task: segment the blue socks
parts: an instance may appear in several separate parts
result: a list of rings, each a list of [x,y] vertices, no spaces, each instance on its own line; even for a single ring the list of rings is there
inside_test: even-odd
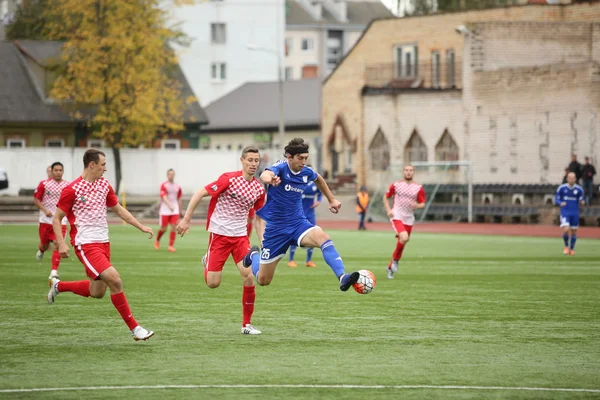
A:
[[[574,234],[571,235],[570,244],[570,250],[574,250],[575,245],[577,238],[578,237]]]
[[[293,261],[294,260],[294,256],[297,248],[296,246],[290,246],[289,251],[289,261]]]
[[[253,275],[257,278],[258,278],[258,274],[260,266],[260,252],[259,252],[252,255],[252,263],[251,267]]]
[[[339,254],[335,248],[333,243],[330,239],[325,242],[321,246],[322,253],[325,261],[330,267],[334,273],[338,278],[345,273],[344,265],[342,259]]]
[[[306,261],[307,263],[311,261],[312,259],[312,257],[314,249],[312,248],[308,248],[307,251],[307,256]]]
[[[563,233],[563,236],[564,246],[567,247],[569,246],[569,237],[568,233]]]

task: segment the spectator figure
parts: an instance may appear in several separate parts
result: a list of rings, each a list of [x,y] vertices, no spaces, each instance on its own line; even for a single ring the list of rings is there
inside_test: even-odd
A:
[[[575,173],[576,179],[576,183],[579,184],[582,176],[582,165],[577,161],[577,157],[575,153],[572,156],[572,160],[568,167],[569,168],[569,172],[571,172]]]
[[[566,167],[564,171],[564,175],[563,177],[562,184],[568,183],[567,182],[567,178],[569,171],[570,173],[569,167]]]
[[[356,202],[356,211],[359,217],[359,225],[358,230],[366,230],[365,221],[366,214],[368,209],[369,203],[370,202],[369,195],[365,186],[361,186],[360,190],[357,195]]]
[[[581,168],[582,175],[583,191],[584,189],[585,199],[586,205],[590,205],[592,201],[593,197],[593,189],[594,187],[593,182],[593,178],[596,173],[595,167],[590,163],[589,157],[584,157],[584,164]]]

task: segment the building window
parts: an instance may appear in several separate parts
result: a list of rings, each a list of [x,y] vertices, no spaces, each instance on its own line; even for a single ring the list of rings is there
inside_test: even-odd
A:
[[[436,161],[455,161],[459,160],[459,148],[457,144],[447,129],[446,129],[442,135],[435,148],[435,157]],[[457,170],[459,166],[453,166],[448,168],[448,170]]]
[[[163,149],[176,150],[180,149],[180,140],[178,139],[163,139],[161,143],[161,148]]]
[[[61,148],[64,147],[64,139],[49,139],[45,141],[45,147],[57,148]]]
[[[431,74],[432,72],[431,84],[433,88],[439,88],[440,86],[440,55],[439,51],[433,51],[431,55],[431,65],[432,69]]]
[[[293,80],[293,67],[286,67],[285,70],[285,79],[286,81],[291,80]]]
[[[217,150],[221,150],[221,145],[216,145],[215,149]]]
[[[200,149],[209,150],[210,148],[211,141],[209,136],[205,134],[201,134],[199,137],[199,147]]]
[[[243,150],[243,145],[241,144],[238,145],[238,150]]]
[[[212,63],[211,66],[211,77],[213,81],[222,81],[226,80],[226,64],[221,62],[216,62],[218,63]]]
[[[448,49],[446,52],[447,83],[447,87],[452,88],[456,86],[455,75],[455,53],[453,49]]]
[[[326,53],[326,66],[328,72],[332,71],[339,63],[343,56],[344,40],[344,32],[340,30],[329,30],[327,33],[327,40],[326,44],[327,48]]]
[[[226,24],[224,23],[211,23],[211,42],[214,44],[225,44],[226,42]]]
[[[87,147],[89,148],[93,148],[97,149],[105,147],[104,140],[102,139],[88,139],[87,143]]]
[[[8,139],[7,142],[7,147],[10,148],[23,148],[26,146],[25,139]]]
[[[286,38],[285,41],[285,55],[287,56],[291,54],[293,50],[293,38]]]
[[[418,47],[415,45],[399,45],[395,47],[396,78],[415,78],[418,73]]]
[[[405,162],[423,162],[427,161],[428,156],[427,152],[427,148],[425,143],[415,129],[405,147],[405,152],[404,156]]]
[[[382,130],[379,127],[368,148],[371,164],[371,169],[375,171],[383,171],[388,169],[390,162],[390,144]]]
[[[302,39],[302,43],[301,47],[302,51],[309,52],[307,51],[312,51],[314,46],[314,43],[312,38],[304,38],[306,39]]]

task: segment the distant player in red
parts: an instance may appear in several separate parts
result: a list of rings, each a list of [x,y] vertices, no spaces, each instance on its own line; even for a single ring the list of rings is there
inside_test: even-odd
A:
[[[392,183],[383,198],[383,202],[388,216],[396,233],[397,242],[396,247],[393,253],[391,262],[388,266],[388,278],[393,279],[395,274],[398,270],[398,264],[405,246],[409,239],[415,219],[414,214],[415,209],[424,208],[426,200],[424,189],[420,184],[413,182],[414,168],[411,164],[404,167],[404,180]],[[390,208],[388,199],[393,197],[393,208]]]
[[[107,207],[122,219],[152,237],[153,233],[152,229],[143,225],[118,203],[118,199],[109,183],[103,176],[106,169],[105,154],[99,150],[91,149],[86,151],[83,157],[84,170],[81,176],[73,181],[62,191],[53,222],[54,231],[57,238],[60,255],[64,258],[69,257],[69,249],[62,234],[61,221],[65,216],[74,221],[77,231],[74,241],[76,255],[84,266],[89,280],[65,282],[53,277],[47,299],[50,304],[54,303],[56,296],[62,292],[71,292],[84,297],[103,298],[108,287],[111,294],[111,301],[129,328],[135,340],[147,340],[155,333],[142,328],[134,319],[123,291],[123,285],[118,272],[112,265],[110,258],[110,247],[107,214]]]
[[[181,204],[182,190],[179,184],[174,182],[175,173],[173,169],[169,169],[167,172],[167,176],[168,180],[162,183],[160,189],[160,193],[161,201],[159,213],[160,217],[160,226],[154,246],[158,250],[160,246],[159,242],[161,238],[170,224],[171,228],[168,251],[175,252],[174,244],[176,236],[176,228],[181,212]]]
[[[55,162],[50,166],[52,175],[52,179],[43,180],[38,186],[34,193],[34,203],[40,211],[38,232],[40,241],[36,258],[38,262],[42,261],[44,253],[49,247],[51,242],[54,247],[51,263],[51,271],[48,279],[49,281],[54,277],[58,278],[58,270],[61,259],[52,225],[52,221],[61,192],[70,183],[62,179],[64,168],[60,162]],[[64,237],[66,229],[67,218],[62,219],[62,232]]]
[[[241,160],[242,170],[223,174],[215,181],[207,185],[194,194],[183,218],[176,230],[182,236],[188,232],[192,214],[203,197],[212,196],[209,205],[206,229],[210,232],[208,250],[203,260],[205,267],[204,273],[206,285],[211,289],[220,286],[223,266],[231,254],[243,280],[243,290],[242,299],[243,317],[241,333],[254,335],[262,333],[251,324],[251,318],[254,310],[255,296],[255,286],[251,271],[244,267],[243,258],[251,249],[247,229],[248,216],[251,209],[257,210],[263,206],[265,198],[265,191],[263,186],[254,176],[260,161],[259,149],[252,147],[247,147],[242,150]]]

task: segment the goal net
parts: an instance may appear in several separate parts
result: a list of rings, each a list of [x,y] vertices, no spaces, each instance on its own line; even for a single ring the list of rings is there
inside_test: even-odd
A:
[[[426,204],[424,208],[415,211],[415,217],[417,222],[433,221],[473,222],[473,197],[472,166],[470,161],[443,161],[441,162],[415,162],[411,163],[415,168],[414,181],[424,186],[426,197]],[[387,218],[383,204],[383,197],[392,182],[404,179],[403,169],[404,165],[392,164],[388,170],[380,174],[372,198],[370,213],[380,218]]]

